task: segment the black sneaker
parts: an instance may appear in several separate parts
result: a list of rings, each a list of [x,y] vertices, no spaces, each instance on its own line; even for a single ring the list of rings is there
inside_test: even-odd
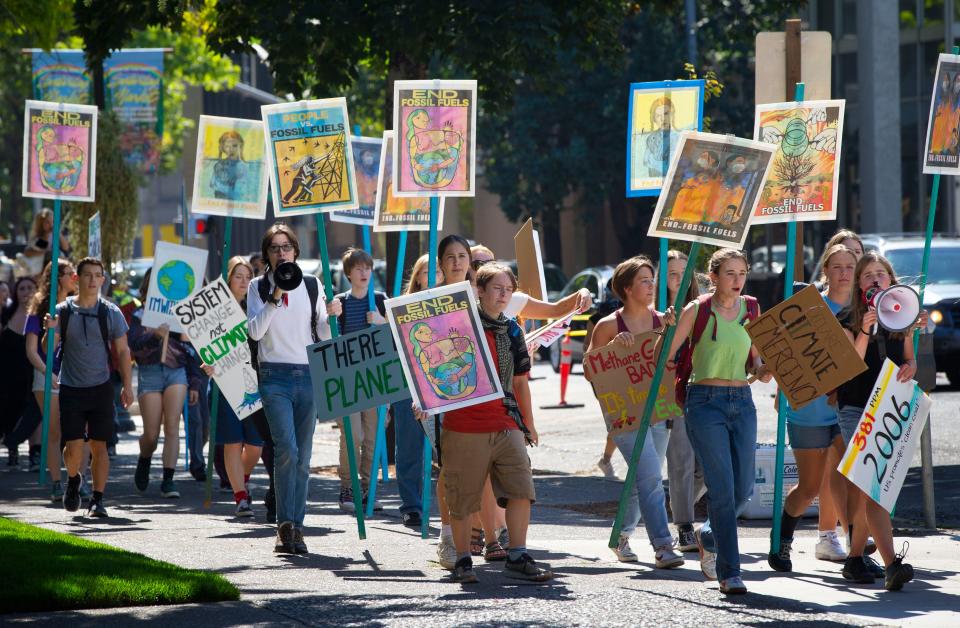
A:
[[[166,498],[179,498],[180,494],[176,487],[176,482],[172,479],[163,479],[161,483],[161,495]]]
[[[275,553],[296,554],[296,549],[294,543],[294,527],[292,522],[283,522],[278,528],[274,551]]]
[[[276,503],[274,490],[270,488],[264,493],[264,503],[266,511],[266,523],[276,523],[277,520],[276,515]]]
[[[866,565],[862,556],[857,557],[849,557],[845,560],[842,572],[843,578],[850,581],[861,584],[874,584],[875,578]]]
[[[339,507],[343,512],[355,513],[355,507],[352,489],[349,487],[345,487],[341,489],[338,500]]]
[[[138,491],[145,492],[149,486],[151,459],[147,458],[138,458],[137,464],[134,477],[134,482]]]
[[[191,468],[190,473],[193,478],[198,482],[206,482],[206,471],[204,467],[200,466],[198,467]]]
[[[302,529],[294,528],[293,535],[293,545],[294,549],[297,554],[308,554],[308,549],[305,543],[304,537]]]
[[[420,530],[422,526],[422,518],[420,513],[416,511],[413,511],[402,514],[402,524],[406,527],[411,528],[416,530]]]
[[[7,470],[10,471],[18,470],[19,466],[19,460],[18,453],[16,449],[8,449],[8,455]]]
[[[531,581],[540,582],[547,581],[553,578],[552,571],[538,567],[536,563],[529,554],[523,553],[519,559],[514,561],[508,557],[505,564],[505,575],[512,578],[522,579]]]
[[[865,564],[869,572],[873,575],[875,579],[881,579],[885,577],[885,570],[883,566],[865,553],[864,552],[863,559]]]
[[[469,557],[465,557],[457,561],[451,575],[451,581],[458,582],[464,584],[477,583],[478,579],[473,569],[472,559]]]
[[[692,524],[681,524],[678,528],[677,545],[677,549],[682,552],[696,552],[698,548],[694,534],[694,530]]]
[[[913,579],[914,573],[912,565],[903,562],[907,549],[909,545],[905,543],[900,553],[897,554],[895,559],[886,569],[884,588],[889,591],[897,591],[901,589],[905,583]]]
[[[80,505],[80,499],[79,490],[81,477],[78,474],[77,476],[68,478],[66,489],[63,494],[62,502],[65,510],[69,512],[74,512],[78,510]]]
[[[779,553],[772,553],[768,554],[768,563],[773,570],[780,572],[788,572],[792,571],[792,562],[790,557],[792,546],[792,539],[780,539]]]
[[[102,500],[97,500],[91,499],[88,504],[88,508],[86,514],[87,517],[101,518],[105,518],[108,516],[107,511],[103,505]]]

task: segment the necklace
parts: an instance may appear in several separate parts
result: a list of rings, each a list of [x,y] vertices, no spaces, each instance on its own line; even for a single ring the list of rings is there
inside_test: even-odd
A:
[[[714,301],[715,306],[720,309],[727,310],[732,310],[739,307],[739,298],[732,305],[728,306],[723,305],[718,301]]]

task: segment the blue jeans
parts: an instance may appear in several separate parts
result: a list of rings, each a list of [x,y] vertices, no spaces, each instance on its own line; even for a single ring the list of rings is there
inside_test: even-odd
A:
[[[412,410],[412,401],[408,399],[392,403],[391,408],[396,438],[396,476],[401,503],[400,510],[401,514],[412,512],[422,513],[422,477],[424,433],[414,417]]]
[[[666,458],[669,440],[670,436],[670,432],[667,427],[666,421],[662,421],[658,423],[650,426],[648,431],[653,437],[653,443],[660,463],[661,469]]]
[[[205,468],[204,455],[204,446],[209,436],[209,415],[208,388],[209,378],[201,371],[199,376],[201,382],[197,404],[189,405],[185,429],[189,431],[190,469],[197,470]]]
[[[669,531],[661,473],[661,462],[655,447],[653,434],[648,430],[638,463],[635,482],[628,502],[621,533],[628,536],[636,529],[642,513],[643,520],[650,543],[654,548],[672,543],[672,537]],[[612,438],[624,457],[629,462],[633,452],[637,435],[636,431],[618,434]]]
[[[259,369],[259,387],[267,420],[274,443],[274,475],[277,519],[278,523],[291,522],[298,528],[302,528],[305,515],[312,443],[316,422],[311,379],[308,365],[261,363]]]
[[[737,532],[737,517],[751,497],[755,480],[755,460],[757,424],[756,411],[749,386],[732,387],[691,385],[688,389],[685,411],[685,422],[688,435],[697,457],[701,463],[708,496],[708,518],[701,530],[701,540],[705,550],[717,553],[717,575],[720,580],[741,575]]]

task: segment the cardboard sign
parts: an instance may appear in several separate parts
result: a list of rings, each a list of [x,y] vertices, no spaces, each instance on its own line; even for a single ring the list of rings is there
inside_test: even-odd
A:
[[[96,141],[98,108],[93,106],[26,100],[25,105],[22,180],[22,196],[27,197],[82,202],[95,202]]]
[[[198,141],[191,206],[191,213],[255,219],[265,219],[268,188],[266,153],[263,138],[263,125],[262,121],[201,115],[198,130]]]
[[[147,293],[143,300],[144,311],[142,323],[146,327],[158,327],[165,323],[169,325],[170,331],[182,332],[178,317],[173,310],[178,303],[191,297],[201,289],[204,280],[208,252],[203,249],[184,246],[159,240],[156,244],[154,261]]]
[[[702,131],[703,107],[705,80],[695,80],[636,83],[630,84],[627,145],[627,197],[652,196],[659,193],[678,144],[681,131]]]
[[[800,409],[816,398],[833,390],[868,368],[847,337],[838,321],[814,286],[808,286],[789,299],[777,305],[746,325],[746,329],[754,344],[793,409]]]
[[[923,161],[923,174],[949,174],[956,175],[960,170],[960,117],[960,56],[941,53],[938,58],[937,69],[932,93]]]
[[[393,193],[393,159],[394,131],[384,131],[378,176],[373,227],[373,231],[430,231],[430,197],[396,197]],[[441,195],[438,200],[438,231],[442,230],[443,222],[444,199]]]
[[[345,97],[261,106],[262,112],[275,217],[341,210],[355,209],[359,208],[349,122]]]
[[[700,242],[711,245],[741,249],[746,239],[751,218],[755,211],[768,174],[775,147],[764,143],[728,136],[694,132],[684,132],[668,173],[648,231],[649,236]]]
[[[388,325],[378,325],[308,346],[307,352],[319,420],[333,419],[410,398],[410,392],[405,382],[400,360]]]
[[[335,210],[330,215],[330,221],[352,224],[370,225],[374,223],[375,207],[383,139],[377,138],[354,136],[351,142],[359,205],[357,209],[349,210]]]
[[[761,32],[756,35],[755,44],[756,58],[755,81],[755,100],[757,104],[782,102],[786,95],[786,34],[782,32]],[[800,34],[801,80],[805,85],[805,98],[809,100],[825,100],[831,98],[832,39],[830,33],[825,31],[802,31]]]
[[[97,258],[101,257],[102,250],[101,237],[101,224],[100,213],[96,212],[88,221],[88,256]]]
[[[863,412],[854,437],[849,444],[839,466],[838,470],[872,499],[888,511],[892,512],[920,440],[920,436],[928,417],[932,402],[913,379],[901,384],[896,378],[899,367],[889,359],[886,359],[876,382],[868,405]]]
[[[751,224],[763,224],[794,221],[835,220],[845,100],[776,103],[756,106],[754,139],[777,146],[772,166]]]
[[[584,372],[589,375],[610,436],[639,429],[656,364],[655,346],[660,336],[654,331],[634,335],[634,346],[625,347],[616,342],[585,353],[583,364]],[[651,425],[664,420],[680,417],[683,413],[675,398],[675,369],[665,369],[659,388],[653,414],[650,421]]]
[[[578,314],[579,310],[574,310],[563,317],[550,322],[527,335],[525,339],[528,350],[531,354],[538,348],[545,348],[549,347],[557,340],[566,334],[570,327],[571,322],[574,316]]]
[[[221,276],[214,281],[203,287],[189,300],[180,302],[174,310],[179,322],[204,364],[214,366],[214,379],[230,406],[241,420],[262,407],[256,372],[251,368],[247,328],[247,316]]]
[[[436,414],[504,397],[502,388],[479,317],[471,285],[466,281],[386,300],[386,312],[413,400],[427,414]]]
[[[532,219],[528,219],[515,236],[515,253],[517,261],[519,289],[537,300],[547,300],[546,284],[541,254],[539,237],[537,231],[533,229]]]
[[[394,129],[397,133],[393,164],[394,196],[475,196],[476,146],[477,84],[475,80],[423,80],[419,81],[394,81]]]

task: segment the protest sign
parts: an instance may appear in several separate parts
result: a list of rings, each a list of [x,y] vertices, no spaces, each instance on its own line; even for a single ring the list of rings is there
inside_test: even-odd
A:
[[[93,106],[27,100],[25,104],[22,180],[22,196],[27,197],[92,202],[95,198],[97,108]]]
[[[143,325],[147,327],[157,327],[166,323],[174,333],[183,331],[174,310],[178,303],[194,295],[203,285],[207,260],[207,250],[160,241],[156,244],[154,260],[147,293],[143,300]]]
[[[385,301],[388,320],[399,352],[404,374],[414,402],[429,415],[449,411],[503,397],[502,388],[479,317],[472,288],[468,281],[435,288]]]
[[[92,104],[92,83],[87,72],[84,52],[80,50],[53,49],[49,51],[31,48],[32,74],[32,91],[34,99],[43,101],[76,104]]]
[[[395,133],[391,131],[384,131],[379,164],[373,228],[376,232],[401,231],[430,231],[430,197],[396,197],[393,193],[393,149]],[[441,196],[438,200],[437,230],[441,230],[443,225],[444,200]]]
[[[359,208],[351,144],[351,135],[345,97],[261,106],[262,111],[275,217]]]
[[[685,80],[656,82],[634,83],[630,85],[627,145],[627,197],[651,196],[659,193],[672,160],[672,155],[679,142],[680,133],[685,130],[696,131],[702,129],[704,80]]]
[[[915,381],[899,382],[896,377],[899,367],[887,357],[884,362],[868,404],[862,415],[855,434],[837,469],[872,499],[888,511],[892,512],[920,440],[920,436],[928,417],[932,402]]]
[[[773,162],[751,224],[760,224],[795,221],[835,220],[845,100],[839,100],[794,102],[757,105],[755,122],[754,139],[776,146]]]
[[[114,51],[103,62],[106,108],[116,114],[123,128],[120,138],[121,151],[127,164],[145,174],[155,173],[159,167],[163,132],[162,85],[164,62],[164,49],[130,49]]]
[[[923,162],[923,174],[958,174],[960,170],[960,56],[942,53],[939,55],[931,99]]]
[[[566,334],[569,329],[572,319],[579,311],[575,310],[560,318],[550,322],[527,335],[525,339],[528,350],[531,354],[538,348],[545,348],[549,347],[558,339]]]
[[[201,288],[190,298],[179,303],[173,310],[179,323],[204,364],[214,367],[214,378],[222,394],[240,419],[252,414],[262,407],[256,374],[250,363],[251,356],[249,350],[246,315],[221,276]]]
[[[685,131],[681,135],[679,147],[674,155],[647,235],[679,240],[696,241],[706,244],[741,249],[745,241],[751,218],[755,210],[768,173],[775,146],[737,137]]]
[[[383,139],[377,138],[354,136],[351,143],[354,164],[359,207],[353,210],[336,210],[330,214],[330,221],[337,222],[364,225],[374,225],[375,206]]]
[[[634,344],[630,348],[617,343],[612,343],[584,354],[583,369],[589,378],[600,406],[610,436],[639,429],[656,364],[655,346],[660,335],[653,331],[634,335]],[[682,408],[677,404],[675,396],[675,369],[667,368],[660,383],[653,413],[650,420],[651,424],[682,416]]]
[[[198,130],[198,140],[191,208],[192,213],[256,219],[265,219],[268,186],[263,127],[262,121],[201,115]]]
[[[476,105],[477,81],[423,80],[419,81],[394,81],[394,129],[397,134],[393,163],[393,191],[395,196],[475,196],[476,140]]]
[[[517,262],[519,289],[535,299],[542,300],[547,300],[547,293],[539,239],[537,231],[532,228],[532,219],[528,219],[515,236],[515,253]]]
[[[100,213],[96,212],[88,221],[88,256],[93,257],[100,258],[102,249],[101,240],[101,224]]]
[[[808,286],[785,301],[772,308],[753,321],[746,324],[746,331],[793,409],[800,409],[816,398],[831,391],[867,369],[866,365],[847,337],[838,321],[814,286]]]
[[[400,360],[388,325],[378,325],[308,346],[307,352],[319,420],[335,419],[368,409],[410,398],[410,393],[405,382]]]

